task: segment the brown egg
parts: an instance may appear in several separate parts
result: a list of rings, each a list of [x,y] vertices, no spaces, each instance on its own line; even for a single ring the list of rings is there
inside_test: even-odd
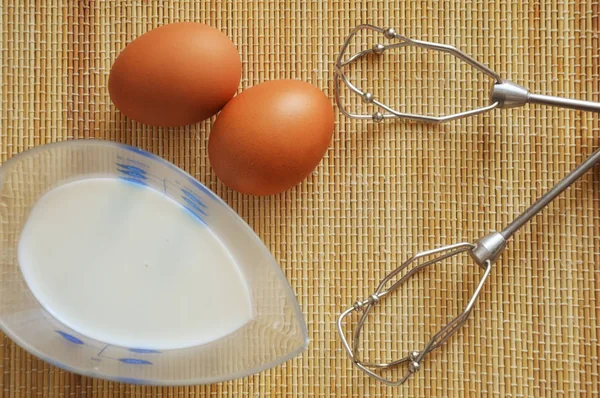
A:
[[[111,99],[117,108],[125,115],[139,122],[151,125],[173,127],[197,123],[217,113],[235,94],[241,78],[241,60],[236,48],[227,36],[218,30],[203,24],[185,22],[166,25],[147,32],[129,44],[120,54],[112,66],[108,84]]]
[[[280,80],[262,83],[243,92],[228,103],[219,115],[210,133],[208,151],[211,165],[219,179],[226,185],[238,192],[259,195],[268,195],[280,193],[303,181],[317,166],[326,152],[331,140],[334,126],[334,115],[330,100],[317,88],[307,83],[293,80]]]

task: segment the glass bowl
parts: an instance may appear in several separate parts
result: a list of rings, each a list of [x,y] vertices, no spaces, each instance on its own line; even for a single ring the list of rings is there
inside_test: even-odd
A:
[[[20,346],[34,355],[61,368],[87,376],[138,384],[169,385],[204,384],[243,377],[278,365],[301,353],[308,345],[307,329],[296,298],[278,264],[256,234],[230,207],[205,186],[177,167],[161,158],[137,148],[112,142],[92,140],[75,140],[41,146],[13,157],[0,167],[0,328]],[[121,178],[166,192],[168,196],[202,219],[232,255],[240,269],[250,292],[254,317],[249,323],[231,334],[213,342],[188,348],[161,351],[111,345],[84,336],[55,319],[35,298],[22,275],[18,260],[17,251],[20,234],[32,208],[40,197],[53,188],[71,181],[99,177]]]

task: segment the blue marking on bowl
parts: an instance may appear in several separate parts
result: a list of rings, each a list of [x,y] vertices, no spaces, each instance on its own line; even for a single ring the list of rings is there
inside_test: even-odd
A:
[[[117,171],[118,171],[123,174],[136,178],[143,179],[141,180],[146,180],[147,178],[147,172],[137,167],[133,166],[129,166],[118,164],[117,165]]]
[[[203,192],[208,196],[217,201],[218,197],[218,196],[198,181],[194,179],[190,176],[188,180],[192,185]]]
[[[149,381],[142,379],[131,378],[123,377],[119,377],[115,378],[116,381],[129,384],[151,384],[150,381]]]
[[[122,144],[122,147],[132,152],[142,155],[142,156],[150,158],[157,157],[157,155],[155,155],[140,148],[139,148],[125,144]]]
[[[143,186],[149,186],[144,181],[134,178],[126,176],[121,176],[119,178],[125,181],[135,184]]]
[[[117,166],[133,173],[136,173],[146,175],[147,173],[147,171],[135,166],[120,163],[116,163]]]
[[[131,172],[126,170],[118,169],[119,172],[129,177],[141,180],[147,180],[147,176],[143,174],[139,174],[134,172]]]
[[[193,201],[189,198],[186,196],[182,196],[182,198],[188,205],[191,208],[205,216],[209,215]]]
[[[184,205],[183,208],[185,210],[192,216],[203,224],[206,225],[206,223],[204,219],[192,209],[189,207]]]
[[[152,365],[152,362],[146,360],[133,358],[119,358],[118,360],[123,363],[127,364],[140,365]]]
[[[149,349],[130,348],[129,351],[134,353],[143,354],[157,354],[161,353],[160,351]]]
[[[186,197],[187,197],[195,203],[205,208],[208,207],[198,198],[199,197],[188,190],[184,188],[181,188],[181,190]]]
[[[170,168],[185,176],[190,183],[195,187],[203,192],[211,198],[218,201],[219,197],[213,192],[191,176],[181,169],[165,159],[162,158],[157,155],[151,153],[136,147],[131,146],[126,144],[121,144],[121,147],[127,150],[141,155],[145,157],[153,159],[165,164]]]
[[[76,337],[72,335],[62,331],[58,330],[56,330],[56,332],[68,341],[75,344],[83,345],[84,343],[83,341]]]

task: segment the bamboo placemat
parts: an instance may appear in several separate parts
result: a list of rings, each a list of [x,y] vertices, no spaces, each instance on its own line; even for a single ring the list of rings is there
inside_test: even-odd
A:
[[[514,237],[486,286],[467,327],[423,364],[423,370],[403,388],[388,388],[354,371],[343,351],[334,326],[337,314],[355,300],[367,296],[385,274],[415,251],[461,240],[471,241],[503,226],[600,144],[598,116],[539,107],[511,110],[437,126],[410,123],[358,124],[338,117],[332,145],[321,165],[305,183],[279,197],[257,198],[236,194],[219,183],[210,170],[206,149],[210,122],[183,129],[166,130],[141,126],[123,118],[111,104],[107,91],[108,74],[113,60],[126,43],[155,26],[182,20],[202,21],[225,31],[237,45],[243,60],[242,89],[273,78],[299,78],[319,86],[332,97],[333,60],[345,35],[360,21],[393,27],[411,37],[457,45],[510,79],[539,92],[600,101],[599,1],[349,1],[112,1],[2,0],[0,27],[1,58],[0,161],[32,147],[66,139],[99,138],[131,144],[156,153],[186,170],[221,196],[254,228],[275,255],[297,295],[308,324],[311,341],[308,351],[282,366],[244,379],[208,386],[173,388],[142,387],[85,378],[60,370],[26,353],[5,336],[0,341],[1,396],[338,396],[590,396],[599,395],[600,203],[598,170],[587,175]],[[368,335],[374,339],[369,352],[379,356],[383,349],[400,356],[458,311],[473,287],[475,268],[465,258],[419,276],[413,284],[389,300]],[[457,64],[439,65],[414,57],[402,64],[357,65],[356,77],[391,98],[401,92],[418,102],[425,100],[418,91],[403,91],[398,82],[425,65],[430,78],[445,80]],[[446,85],[478,93],[469,80],[453,79]],[[445,101],[451,105],[463,100],[453,93]],[[445,110],[444,105],[434,99],[433,110]]]

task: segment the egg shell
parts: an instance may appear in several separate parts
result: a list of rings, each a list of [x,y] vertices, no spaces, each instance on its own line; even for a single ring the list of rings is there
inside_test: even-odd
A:
[[[190,125],[208,118],[218,112],[233,96],[237,90],[241,77],[241,61],[236,47],[226,35],[218,30],[200,23],[184,22],[161,26],[142,35],[129,44],[119,55],[111,68],[108,86],[111,99],[117,108],[128,117],[144,124],[169,127]]]
[[[227,104],[216,119],[209,137],[208,151],[211,165],[215,173],[224,184],[241,193],[260,195],[270,195],[282,192],[300,183],[317,167],[327,150],[331,140],[334,127],[334,116],[331,101],[317,88],[305,82],[293,80],[277,80],[263,83],[242,92]]]

